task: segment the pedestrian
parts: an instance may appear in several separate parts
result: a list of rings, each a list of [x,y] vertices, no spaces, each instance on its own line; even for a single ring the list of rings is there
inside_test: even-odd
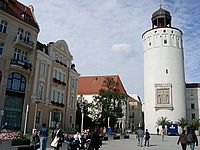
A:
[[[142,148],[142,144],[144,136],[144,132],[141,128],[140,126],[137,131],[136,137],[138,140],[138,146],[141,146]]]
[[[159,131],[160,132],[158,127],[157,130],[157,135],[159,135]]]
[[[38,131],[35,129],[33,129],[32,132],[32,134],[30,138],[30,142],[31,150],[38,150],[36,149],[40,148],[40,140],[38,135]]]
[[[183,130],[181,134],[179,136],[177,144],[179,145],[180,142],[181,144],[182,150],[186,150],[187,144],[187,137],[185,133],[185,130]]]
[[[163,142],[164,140],[165,132],[165,128],[162,128],[161,133],[161,138]]]
[[[145,147],[147,145],[149,148],[149,144],[150,134],[148,131],[148,129],[146,129],[145,136],[145,145],[144,143]]]
[[[100,146],[100,142],[101,144],[100,139],[99,133],[97,129],[95,129],[92,135],[90,144],[88,150],[99,150]]]
[[[40,141],[40,150],[46,150],[46,146],[48,134],[48,128],[47,128],[45,123],[42,123],[42,126],[39,131]]]
[[[81,136],[79,132],[77,131],[75,135],[74,133],[74,137],[76,148],[80,148],[81,140]]]
[[[61,128],[61,122],[57,122],[56,127],[56,128],[52,133],[52,141],[53,143],[56,139],[56,143],[57,143],[55,147],[54,146],[54,150],[59,150],[60,148],[61,146],[62,148],[62,142],[64,141],[64,137],[63,132]],[[52,144],[51,145],[52,147]]]
[[[198,145],[198,140],[196,135],[193,129],[191,128],[189,128],[188,131],[187,138],[187,142],[190,147],[191,150],[194,150],[195,148],[195,143],[197,147]]]

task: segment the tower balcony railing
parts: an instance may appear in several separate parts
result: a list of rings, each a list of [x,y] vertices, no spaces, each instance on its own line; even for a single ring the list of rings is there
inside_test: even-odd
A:
[[[32,49],[34,48],[34,42],[32,41],[28,38],[22,37],[19,35],[17,35],[15,39],[15,43],[27,48]]]
[[[24,61],[15,59],[11,59],[11,60],[10,64],[13,65],[19,66],[26,70],[27,70],[31,71],[32,69],[32,64],[27,61]]]

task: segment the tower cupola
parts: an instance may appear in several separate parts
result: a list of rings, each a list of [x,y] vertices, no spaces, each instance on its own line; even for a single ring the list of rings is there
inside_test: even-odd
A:
[[[151,21],[152,19],[152,28],[163,27],[171,27],[171,17],[170,12],[162,8],[162,5],[160,5],[160,9],[153,13],[152,16]]]

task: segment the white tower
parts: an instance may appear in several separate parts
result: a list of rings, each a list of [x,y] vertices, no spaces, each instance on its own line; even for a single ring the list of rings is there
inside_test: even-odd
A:
[[[143,38],[144,54],[144,90],[145,120],[145,128],[148,128],[151,133],[156,133],[156,127],[155,129],[157,119],[161,117],[167,117],[168,120],[175,122],[182,117],[186,117],[185,91],[185,86],[184,63],[184,57],[182,43],[182,31],[178,29],[171,26],[171,16],[169,12],[160,7],[160,9],[153,13],[152,18],[152,28],[144,33],[142,37]]]

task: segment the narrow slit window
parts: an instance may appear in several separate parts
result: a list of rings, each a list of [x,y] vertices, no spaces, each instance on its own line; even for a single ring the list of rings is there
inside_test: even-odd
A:
[[[164,40],[164,44],[167,44],[167,40]]]
[[[166,72],[167,75],[169,72],[167,68],[165,72]]]

